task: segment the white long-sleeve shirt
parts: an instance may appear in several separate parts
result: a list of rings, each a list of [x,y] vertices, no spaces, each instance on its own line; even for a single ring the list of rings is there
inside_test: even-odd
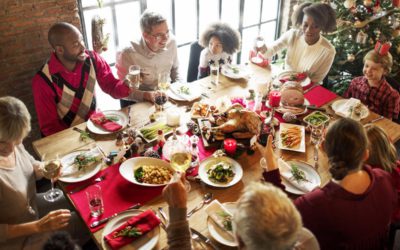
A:
[[[333,45],[325,38],[321,34],[319,39],[314,45],[308,45],[305,41],[304,36],[302,31],[297,29],[291,29],[285,33],[277,40],[267,47],[268,48],[264,56],[269,58],[271,57],[281,50],[286,48],[287,50],[285,62],[287,70],[292,70],[298,72],[307,72],[312,82],[317,83],[322,82],[322,81],[328,73],[333,62],[336,51]]]

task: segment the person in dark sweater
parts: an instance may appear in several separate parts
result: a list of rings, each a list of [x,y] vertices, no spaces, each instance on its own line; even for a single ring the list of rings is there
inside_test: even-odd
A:
[[[321,145],[321,150],[326,155],[329,162],[329,168],[332,178],[324,187],[315,189],[293,201],[302,216],[304,226],[315,235],[322,249],[384,249],[387,241],[387,235],[392,215],[397,206],[397,193],[394,187],[390,174],[381,169],[373,168],[363,164],[369,155],[368,146],[368,140],[362,124],[348,118],[344,118],[337,121],[330,126]],[[264,179],[284,189],[281,181],[276,157],[272,148],[272,137],[268,137],[267,147],[258,146],[267,162],[267,167],[263,174]]]

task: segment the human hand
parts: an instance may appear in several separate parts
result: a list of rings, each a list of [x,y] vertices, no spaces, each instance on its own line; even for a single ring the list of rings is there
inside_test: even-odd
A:
[[[155,96],[156,92],[154,91],[145,91],[143,94],[143,98],[146,102],[147,101],[154,103],[155,101]]]
[[[167,203],[168,203],[169,207],[182,208],[186,208],[187,206],[187,194],[185,186],[185,174],[179,172],[175,174],[177,174],[179,179],[177,181],[169,183],[163,190],[162,194]]]
[[[257,147],[261,153],[263,158],[265,159],[266,163],[265,169],[266,171],[270,171],[274,170],[278,168],[277,157],[273,149],[272,142],[273,138],[271,134],[270,136],[269,134],[266,147],[264,147],[260,144],[258,142],[256,143]]]
[[[38,232],[44,232],[57,230],[59,229],[67,226],[71,217],[71,212],[67,209],[58,209],[60,210],[55,210],[50,212],[46,215],[37,221],[37,224]]]

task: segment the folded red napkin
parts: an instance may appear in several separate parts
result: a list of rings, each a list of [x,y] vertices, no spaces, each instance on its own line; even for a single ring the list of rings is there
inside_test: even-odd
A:
[[[113,249],[118,249],[132,242],[143,235],[144,235],[160,224],[160,221],[153,211],[148,210],[144,212],[131,218],[126,222],[116,229],[109,234],[104,237],[109,246]]]
[[[114,132],[119,130],[123,127],[121,125],[107,118],[101,111],[96,111],[98,112],[94,112],[90,117],[90,120],[97,125],[101,126],[103,128],[108,131]]]
[[[337,98],[337,96],[336,94],[321,86],[316,86],[316,87],[312,89],[304,95],[306,99],[310,102],[310,104],[320,107],[333,100]]]
[[[303,72],[304,73],[299,73],[286,76],[283,77],[278,80],[282,83],[284,83],[288,81],[301,81],[307,78],[307,74]]]

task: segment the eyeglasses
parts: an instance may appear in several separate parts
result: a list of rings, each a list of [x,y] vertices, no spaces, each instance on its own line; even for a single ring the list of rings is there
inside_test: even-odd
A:
[[[166,33],[160,33],[153,35],[155,34],[149,34],[156,39],[158,41],[160,41],[164,39],[168,39],[170,35],[169,32],[168,30]]]

